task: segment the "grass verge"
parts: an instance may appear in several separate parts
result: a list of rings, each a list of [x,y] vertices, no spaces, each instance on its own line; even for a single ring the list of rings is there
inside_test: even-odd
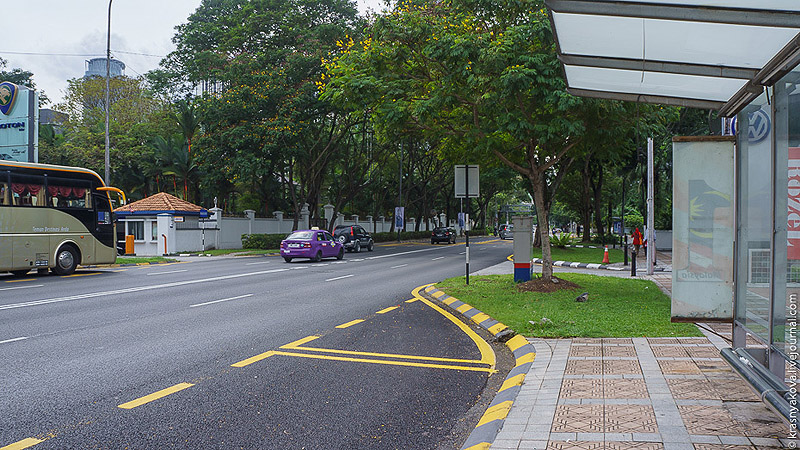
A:
[[[604,251],[601,245],[600,248],[593,249],[587,248],[577,248],[573,247],[563,248],[551,247],[551,252],[553,261],[564,261],[590,263],[602,263]],[[622,250],[609,248],[609,259],[610,263],[623,262],[624,255]],[[533,258],[541,258],[541,248],[534,248]]]
[[[160,263],[173,262],[177,260],[163,257],[118,257],[116,260],[116,264],[126,264],[149,263]]]
[[[451,278],[436,284],[437,288],[482,311],[523,335],[533,337],[643,337],[703,336],[693,324],[670,323],[670,300],[652,281],[568,273],[562,273],[558,277],[574,282],[581,287],[576,290],[563,290],[547,294],[518,291],[511,275],[470,276],[470,286],[465,286],[463,277]],[[583,292],[589,292],[587,303],[576,302],[575,298]]]

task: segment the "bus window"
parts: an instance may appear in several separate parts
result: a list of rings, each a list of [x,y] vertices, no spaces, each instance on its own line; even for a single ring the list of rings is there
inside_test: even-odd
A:
[[[11,182],[11,194],[13,198],[13,204],[17,206],[46,206],[45,200],[44,177],[20,175],[12,175]]]
[[[47,191],[48,205],[57,208],[72,208],[91,209],[91,193],[90,184],[76,180],[69,180],[49,177]]]
[[[0,182],[0,205],[9,205],[10,201],[8,197],[9,191],[7,183],[4,182]]]

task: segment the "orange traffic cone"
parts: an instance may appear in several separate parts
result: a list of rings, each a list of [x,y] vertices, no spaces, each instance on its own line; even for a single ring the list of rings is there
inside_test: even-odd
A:
[[[606,244],[604,251],[604,255],[602,263],[607,264],[610,262],[609,257],[609,255],[607,246]]]

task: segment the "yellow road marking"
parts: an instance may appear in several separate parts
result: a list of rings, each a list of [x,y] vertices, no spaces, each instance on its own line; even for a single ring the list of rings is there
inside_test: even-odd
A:
[[[171,394],[188,388],[195,385],[191,383],[180,383],[173,386],[156,392],[139,398],[135,400],[121,404],[117,407],[124,409],[131,409],[167,396]]]
[[[231,365],[233,367],[244,367],[250,364],[260,361],[276,354],[276,351],[268,351],[246,359]]]
[[[503,391],[509,388],[520,385],[524,382],[525,374],[520,374],[515,376],[504,381],[503,385],[501,387],[498,391],[498,393]]]
[[[496,373],[494,366],[486,368],[479,367],[433,364],[404,361],[377,360],[371,359],[343,357],[337,356],[296,353],[277,351],[273,354],[306,358],[332,360],[338,361],[357,362],[376,364],[391,365],[414,367],[436,368],[457,370]]]
[[[477,427],[494,420],[501,419],[505,418],[510,410],[512,405],[512,401],[505,401],[489,408],[484,414],[479,422],[476,426]]]
[[[388,307],[377,312],[377,314],[384,314],[389,312],[393,310],[398,308],[398,306],[391,306],[393,307]]]
[[[343,329],[365,321],[362,319],[357,319],[352,321],[336,326],[336,328]]]
[[[293,348],[314,340],[319,338],[321,336],[312,335],[307,337],[306,337],[282,346],[282,348]]]
[[[20,450],[28,448],[38,444],[39,443],[44,442],[44,440],[33,438],[27,438],[22,440],[0,448],[0,450]]]
[[[62,278],[77,277],[86,276],[97,275],[101,273],[99,272],[95,272],[91,273],[75,273],[70,275],[62,276]]]
[[[457,311],[461,313],[465,313],[465,312],[470,310],[473,309],[472,306],[471,306],[467,304],[464,304],[457,308],[456,309]]]
[[[482,364],[489,364],[478,360],[457,359],[421,356],[397,354],[350,351],[346,350],[330,349],[310,347],[290,347],[284,346],[280,348],[290,348],[294,350],[299,350],[320,352],[335,353],[350,355],[367,356],[382,357],[404,359],[414,359],[431,361],[448,362],[475,363]]]
[[[508,256],[507,259],[509,261],[513,261],[513,257],[514,255],[512,254]]]
[[[516,361],[516,366],[519,366],[526,363],[531,362],[531,364],[534,360],[536,355],[535,353],[530,353],[523,356]]]
[[[471,320],[477,324],[479,324],[485,320],[490,318],[490,316],[482,312],[480,312],[471,318]]]
[[[432,302],[421,296],[419,292],[429,285],[424,285],[414,289],[411,294],[447,318],[462,330],[466,334],[470,337],[477,346],[481,354],[481,362],[490,365],[490,369],[494,369],[496,362],[496,357],[494,352],[490,345],[475,332],[464,323],[451,314]]]
[[[520,335],[516,335],[508,341],[507,341],[506,345],[509,347],[512,352],[525,345],[529,343],[528,342],[524,337]]]
[[[507,326],[501,323],[499,323],[489,328],[488,329],[489,332],[496,335],[498,333],[503,330],[507,328]]]
[[[6,280],[6,283],[26,282],[36,280],[34,279],[36,278],[29,278],[25,279],[9,280]],[[0,448],[0,450],[2,450],[2,448]]]
[[[491,447],[492,443],[486,442],[478,444],[477,444],[468,448],[462,450],[487,450]]]
[[[411,298],[413,299],[406,300],[405,303],[412,303],[417,301],[419,299],[415,298]]]

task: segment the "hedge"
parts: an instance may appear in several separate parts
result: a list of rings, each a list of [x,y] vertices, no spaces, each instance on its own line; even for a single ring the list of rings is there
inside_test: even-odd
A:
[[[242,234],[242,245],[243,249],[259,249],[266,250],[279,249],[281,241],[286,238],[287,234]]]

